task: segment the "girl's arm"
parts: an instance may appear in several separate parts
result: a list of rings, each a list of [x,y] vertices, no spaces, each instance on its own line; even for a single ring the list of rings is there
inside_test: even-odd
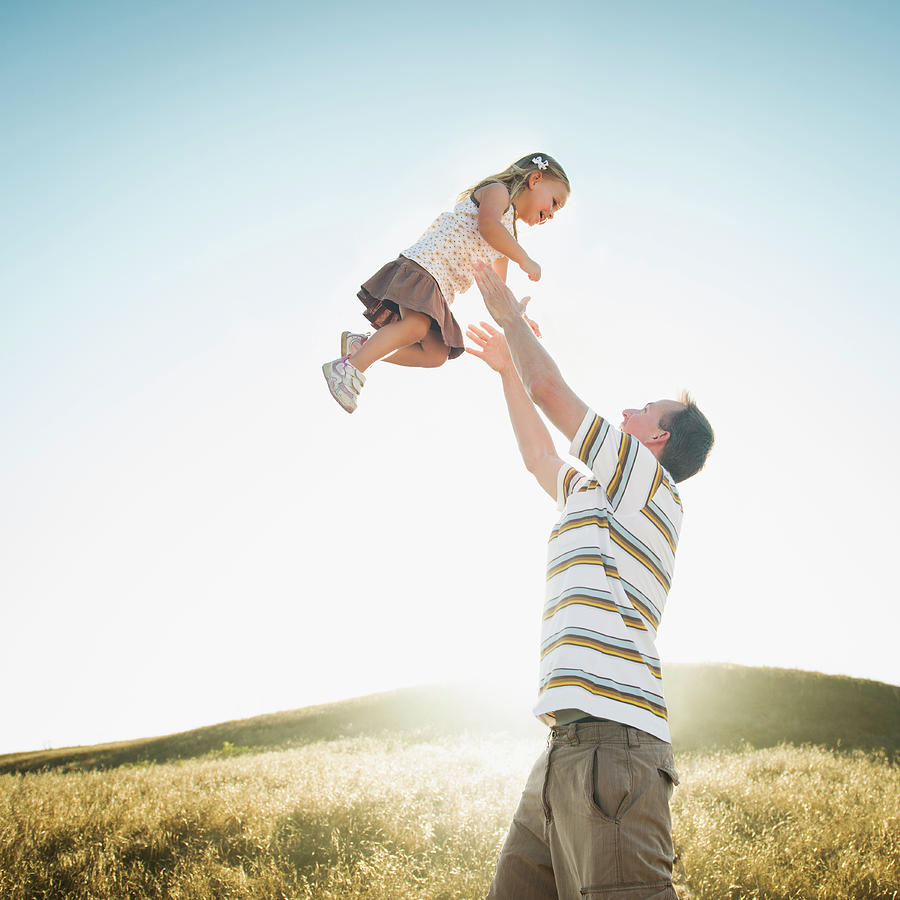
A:
[[[509,204],[509,193],[503,184],[492,183],[476,191],[479,204],[478,217],[478,229],[483,238],[496,250],[517,264],[530,275],[535,271],[540,272],[540,267],[528,255],[522,247],[503,225],[501,219]]]

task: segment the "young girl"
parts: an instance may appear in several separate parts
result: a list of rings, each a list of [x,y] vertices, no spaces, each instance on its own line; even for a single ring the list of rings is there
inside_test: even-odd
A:
[[[509,259],[516,263],[534,281],[540,280],[541,268],[517,242],[517,220],[532,226],[547,223],[566,204],[570,191],[569,180],[559,163],[543,152],[523,157],[500,173],[484,179],[460,195],[453,211],[442,213],[419,240],[363,284],[358,294],[365,307],[364,314],[377,330],[372,336],[343,332],[340,357],[322,365],[331,395],[348,412],[353,412],[369,366],[380,359],[404,366],[436,367],[464,352],[462,331],[450,309],[456,293],[464,292],[473,284],[473,266],[479,259],[489,263],[505,281]]]

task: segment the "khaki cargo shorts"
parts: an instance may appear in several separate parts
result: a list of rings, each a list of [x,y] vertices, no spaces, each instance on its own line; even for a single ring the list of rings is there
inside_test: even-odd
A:
[[[669,801],[677,780],[671,745],[638,729],[608,721],[553,727],[546,749],[531,771],[500,856],[488,900],[579,900],[584,897],[593,900],[677,900],[672,884],[673,850]]]

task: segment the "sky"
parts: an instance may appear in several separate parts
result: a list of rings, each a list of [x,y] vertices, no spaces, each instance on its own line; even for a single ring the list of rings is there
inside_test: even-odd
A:
[[[536,685],[546,539],[558,513],[520,464],[495,373],[468,354],[432,371],[373,365],[357,413],[348,417],[327,394],[319,366],[338,354],[340,331],[365,329],[357,287],[416,238],[465,188],[529,152],[547,152],[564,164],[573,185],[569,204],[546,228],[521,227],[519,240],[544,271],[538,284],[512,266],[508,283],[542,327],[545,345],[576,392],[602,416],[689,388],[716,428],[717,444],[704,471],[681,486],[686,512],[675,576],[658,640],[662,661],[790,667],[900,684],[896,575],[900,375],[898,291],[900,12],[894,3],[611,3],[304,4],[302,3],[4,4],[0,20],[0,572],[2,611],[0,753],[135,738],[416,684],[473,681],[506,691],[527,717]],[[487,318],[476,289],[457,297],[453,310],[462,325]]]

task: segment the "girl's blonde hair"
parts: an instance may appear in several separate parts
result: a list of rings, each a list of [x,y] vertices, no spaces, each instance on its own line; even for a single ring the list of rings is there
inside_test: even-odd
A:
[[[517,196],[525,189],[528,179],[532,172],[539,171],[546,177],[554,178],[564,184],[567,190],[571,191],[569,179],[562,167],[554,158],[544,152],[529,154],[516,161],[501,172],[483,179],[473,186],[460,193],[456,202],[463,201],[480,188],[490,183],[498,182],[503,184],[508,190],[510,197],[510,202],[514,205]],[[513,228],[516,233],[514,216]]]

